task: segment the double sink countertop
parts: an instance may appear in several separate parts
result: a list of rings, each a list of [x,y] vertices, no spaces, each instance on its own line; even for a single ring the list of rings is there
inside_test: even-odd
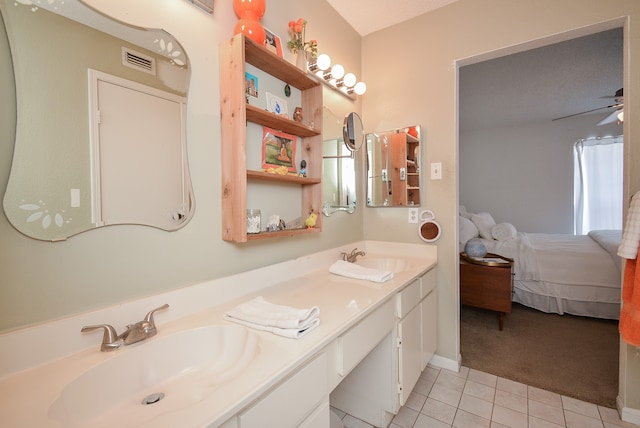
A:
[[[259,338],[259,350],[251,362],[235,377],[211,386],[185,406],[168,411],[149,406],[150,415],[141,423],[132,421],[129,425],[125,417],[116,421],[113,426],[144,426],[162,427],[218,425],[234,415],[289,375],[406,286],[437,264],[436,246],[372,241],[363,241],[289,261],[105,309],[0,335],[1,356],[0,363],[0,426],[15,427],[67,427],[70,421],[55,415],[54,406],[67,386],[91,369],[134,350],[139,353],[150,343],[184,331],[215,325],[238,325],[222,319],[225,312],[239,304],[261,295],[271,303],[299,308],[320,307],[320,325],[302,338],[291,339],[252,329]],[[165,303],[170,305],[169,310],[156,313],[157,336],[113,352],[99,352],[101,334],[81,335],[80,328],[84,325],[110,322],[114,325],[132,323],[147,311]],[[405,271],[395,272],[393,280],[381,283],[346,278],[329,273],[329,267],[341,254],[356,247],[367,252],[365,258],[402,259]],[[144,358],[155,358],[151,351]]]

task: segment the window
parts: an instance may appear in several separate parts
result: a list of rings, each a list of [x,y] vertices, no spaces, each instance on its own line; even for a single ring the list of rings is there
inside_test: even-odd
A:
[[[587,233],[592,230],[603,229],[622,229],[623,187],[623,137],[605,137],[594,139],[580,140],[574,144],[574,233],[578,235]]]

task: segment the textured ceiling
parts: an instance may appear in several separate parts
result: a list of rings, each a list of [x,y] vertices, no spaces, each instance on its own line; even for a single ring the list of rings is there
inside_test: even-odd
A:
[[[622,29],[615,29],[463,67],[459,73],[460,115],[461,130],[519,125],[530,122],[551,121],[557,118],[614,104],[614,99],[601,97],[612,96],[623,86],[623,38]],[[609,109],[591,113],[595,124],[613,110]],[[571,118],[561,120],[568,125],[572,124]]]

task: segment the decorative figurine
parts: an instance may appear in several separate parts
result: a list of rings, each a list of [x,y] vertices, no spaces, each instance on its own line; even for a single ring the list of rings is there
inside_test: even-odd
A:
[[[293,117],[294,121],[298,122],[302,122],[303,118],[302,108],[300,107],[296,107],[294,111]]]
[[[287,83],[284,88],[284,93],[286,97],[290,97],[291,93],[291,88],[289,84]]]
[[[307,172],[306,171],[307,164],[306,160],[302,159],[300,165],[301,169],[300,170],[300,176],[305,177],[306,177]]]
[[[307,219],[305,220],[305,224],[307,227],[307,229],[311,229],[315,227],[316,223],[317,215],[315,212],[311,212],[311,213]]]
[[[272,232],[279,230],[280,220],[281,222],[279,215],[275,214],[274,214],[270,216],[266,227],[267,231]]]

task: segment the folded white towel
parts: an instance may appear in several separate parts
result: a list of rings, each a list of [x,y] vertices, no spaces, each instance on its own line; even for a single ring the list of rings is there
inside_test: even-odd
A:
[[[392,279],[394,275],[392,271],[367,268],[356,264],[341,260],[334,262],[330,267],[330,272],[334,274],[356,279],[362,279],[374,282],[378,282],[381,283]]]
[[[491,232],[493,239],[500,241],[511,239],[517,236],[517,230],[512,224],[508,223],[500,223],[492,227]]]
[[[224,317],[231,321],[239,320],[253,324],[282,329],[286,329],[305,330],[319,318],[320,309],[316,306],[306,309],[299,309],[287,306],[279,305],[268,302],[261,296],[258,297],[237,306],[228,311]]]
[[[631,201],[625,225],[623,232],[622,241],[618,251],[618,256],[628,259],[636,259],[638,252],[638,248],[640,241],[640,191],[634,194]]]
[[[281,328],[253,323],[239,319],[229,317],[225,315],[225,319],[248,327],[264,331],[267,331],[277,335],[289,338],[296,339],[300,338],[307,334],[314,329],[320,324],[320,318],[315,318],[306,324],[306,327],[302,328]]]

